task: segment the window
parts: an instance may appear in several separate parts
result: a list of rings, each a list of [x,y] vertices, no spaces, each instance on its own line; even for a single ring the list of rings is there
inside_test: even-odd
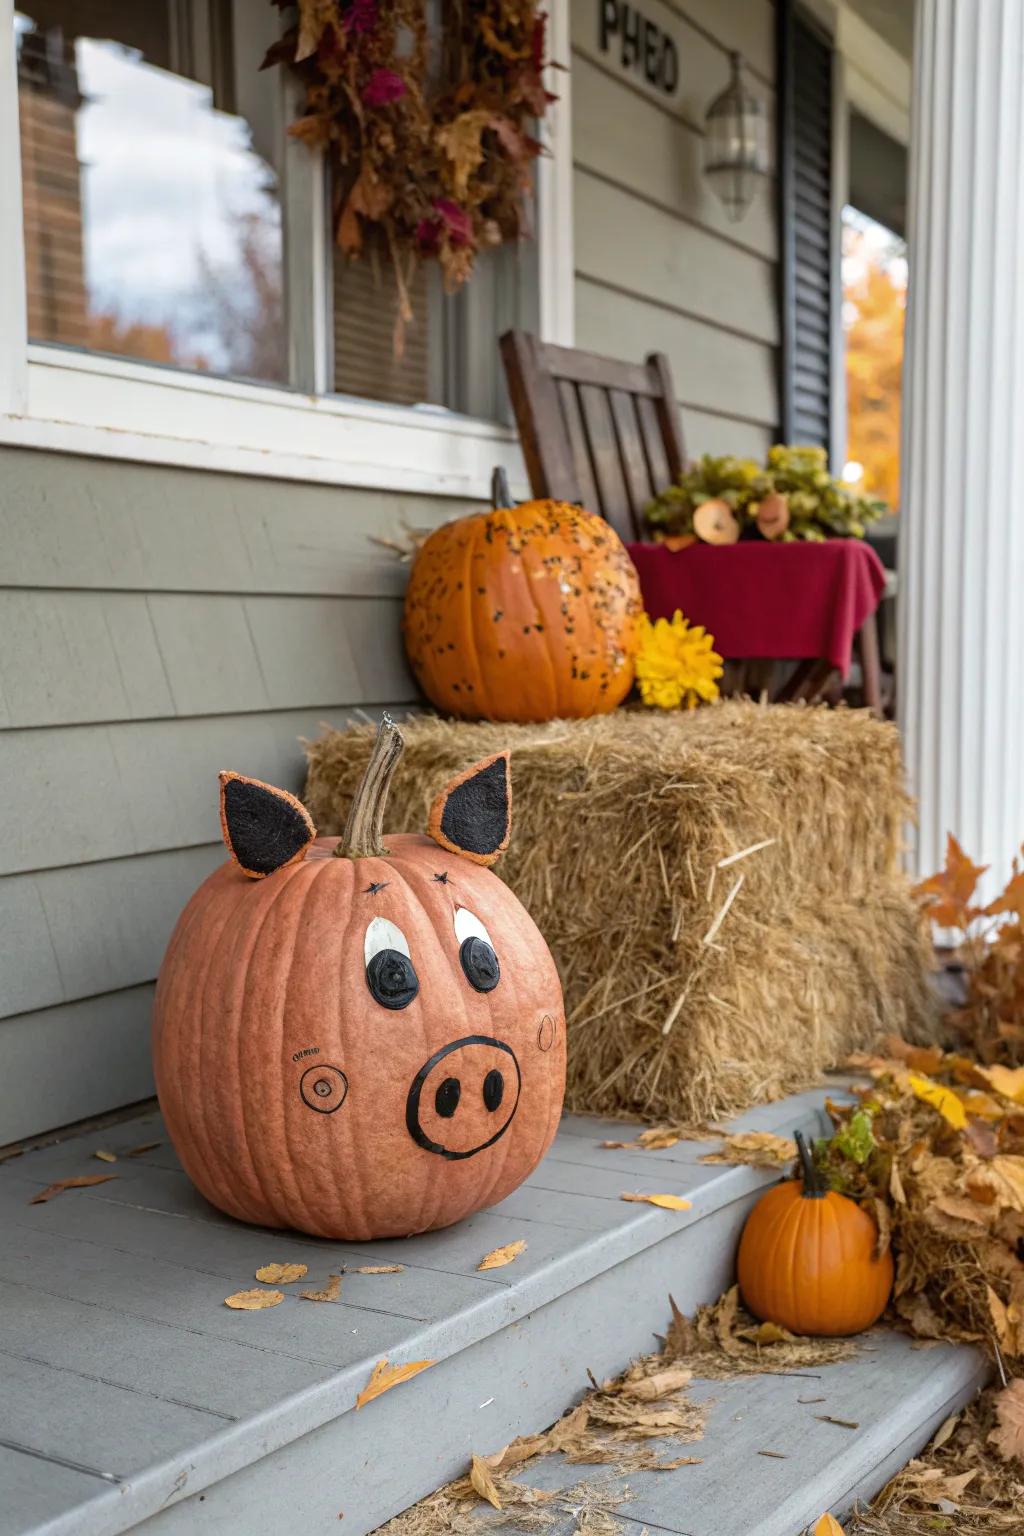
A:
[[[395,309],[391,272],[334,260],[324,165],[285,130],[298,111],[298,87],[289,70],[258,68],[282,21],[279,10],[262,0],[0,0],[0,225],[0,265],[13,279],[0,286],[0,442],[332,483],[484,497],[495,464],[508,470],[515,492],[525,492],[524,473],[504,394],[496,343],[502,330],[517,324],[563,344],[573,343],[570,76],[560,71],[551,78],[559,99],[540,132],[549,152],[537,166],[535,241],[486,252],[465,290],[447,297],[429,265],[415,275],[415,321],[397,358],[392,343]],[[555,8],[550,56],[568,59],[568,7]]]
[[[172,0],[25,0],[15,15],[28,327],[30,339],[79,347],[214,373],[285,382],[286,352],[283,324],[283,251],[279,182],[280,104],[275,80],[257,72],[254,44],[271,39],[248,32],[241,47],[234,45],[237,7],[214,0],[178,5]],[[246,7],[250,28],[257,22],[277,21],[270,8]]]

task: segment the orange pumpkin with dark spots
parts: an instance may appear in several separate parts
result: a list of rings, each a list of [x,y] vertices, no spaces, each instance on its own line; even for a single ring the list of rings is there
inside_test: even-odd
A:
[[[422,691],[439,710],[462,718],[536,722],[562,717],[584,717],[613,710],[632,687],[641,601],[636,571],[615,531],[600,517],[569,504],[541,500],[458,519],[435,530],[421,547],[413,565],[405,602],[404,633],[408,658]]]
[[[554,1138],[561,1110],[565,1075],[565,1021],[559,977],[545,942],[519,900],[489,867],[509,840],[510,802],[508,754],[498,754],[460,775],[439,795],[428,820],[429,835],[380,835],[386,793],[402,747],[397,729],[385,719],[342,838],[319,838],[303,805],[281,790],[235,774],[222,774],[222,828],[232,857],[197,890],[180,918],[159,974],[154,1021],[154,1063],[161,1108],[182,1166],[207,1199],[236,1219],[338,1239],[398,1237],[447,1225],[504,1198],[530,1174]]]

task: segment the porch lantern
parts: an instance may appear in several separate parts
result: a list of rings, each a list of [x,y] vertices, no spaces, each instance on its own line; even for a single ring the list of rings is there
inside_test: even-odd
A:
[[[711,102],[705,115],[705,135],[703,161],[704,174],[723,204],[728,218],[734,223],[742,219],[754,197],[759,178],[767,172],[767,124],[764,104],[747,88],[742,75],[743,62],[739,52],[730,52],[731,79],[725,90]]]

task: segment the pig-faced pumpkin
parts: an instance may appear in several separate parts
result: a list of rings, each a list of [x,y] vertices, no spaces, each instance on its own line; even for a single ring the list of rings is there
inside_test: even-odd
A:
[[[380,836],[387,788],[402,748],[401,735],[386,716],[342,838],[318,838],[306,809],[288,793],[234,774],[221,775],[222,829],[232,858],[199,888],[180,918],[159,974],[154,1023],[155,1070],[161,1107],[183,1167],[206,1198],[236,1219],[336,1238],[363,1239],[405,1235],[444,1226],[505,1197],[531,1173],[554,1137],[565,1087],[565,1031],[561,987],[547,945],[518,899],[488,867],[508,843],[511,802],[507,753],[477,764],[441,792],[430,814],[427,835]]]

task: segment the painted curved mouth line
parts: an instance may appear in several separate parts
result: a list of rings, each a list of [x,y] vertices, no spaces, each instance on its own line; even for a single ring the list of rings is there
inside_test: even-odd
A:
[[[419,1070],[413,1080],[407,1097],[406,1112],[406,1126],[413,1140],[425,1150],[450,1160],[461,1160],[471,1157],[495,1144],[507,1130],[515,1115],[521,1093],[522,1075],[517,1058],[509,1045],[493,1037],[472,1035],[457,1040],[437,1051]],[[506,1053],[515,1069],[515,1097],[505,1121],[493,1135],[475,1147],[462,1151],[451,1149],[431,1139],[424,1129],[420,1119],[420,1104],[424,1084],[437,1065],[452,1053],[473,1046],[485,1046]]]

